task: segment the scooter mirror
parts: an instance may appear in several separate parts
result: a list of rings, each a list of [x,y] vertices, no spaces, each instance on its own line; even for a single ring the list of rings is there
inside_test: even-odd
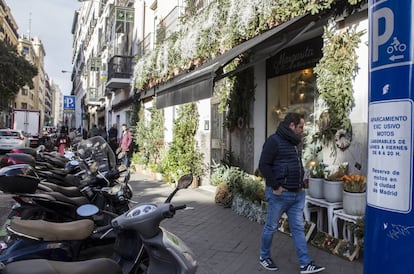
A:
[[[77,214],[82,217],[89,217],[94,215],[98,213],[99,212],[99,208],[96,206],[92,204],[86,204],[77,208]]]
[[[122,172],[127,170],[127,167],[125,165],[121,165],[117,168],[119,172]]]
[[[189,187],[192,183],[193,179],[193,175],[191,174],[187,174],[185,175],[184,175],[180,178],[179,179],[177,183],[177,188],[180,189],[184,189]]]

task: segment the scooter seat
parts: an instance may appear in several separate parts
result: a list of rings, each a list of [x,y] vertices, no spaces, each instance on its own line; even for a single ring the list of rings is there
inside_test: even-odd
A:
[[[42,220],[26,220],[12,219],[8,229],[11,232],[24,237],[33,238],[45,241],[54,241],[77,240],[84,240],[92,234],[94,227],[94,223],[92,220],[86,219],[71,222],[59,223],[49,222]]]
[[[78,197],[69,197],[59,192],[47,192],[47,194],[53,197],[58,201],[59,201],[74,205],[79,206],[89,203],[91,202],[84,196]]]
[[[78,273],[99,274],[105,273],[118,274],[122,274],[122,270],[113,260],[106,258],[99,258],[90,260],[73,262],[69,262],[51,261],[43,259],[39,259],[27,260],[19,261],[7,264],[1,274],[13,274],[17,273],[34,274],[74,274]]]
[[[72,186],[67,187],[44,181],[43,181],[38,185],[43,185],[53,190],[54,191],[59,192],[69,197],[76,197],[83,196],[78,187]]]

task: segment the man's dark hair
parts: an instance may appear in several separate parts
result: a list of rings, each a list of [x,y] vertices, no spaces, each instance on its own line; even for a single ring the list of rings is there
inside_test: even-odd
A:
[[[301,119],[304,119],[304,115],[302,114],[290,112],[291,113],[287,113],[284,119],[284,123],[287,125],[290,125],[290,123],[294,123],[295,126],[297,126],[300,122]]]

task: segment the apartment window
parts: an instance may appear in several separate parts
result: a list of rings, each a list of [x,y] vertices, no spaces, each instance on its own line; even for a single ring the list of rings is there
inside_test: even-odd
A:
[[[116,19],[116,33],[128,33],[130,29],[132,26],[134,19],[134,8],[116,7],[115,9]]]
[[[21,94],[24,96],[27,96],[29,92],[28,88],[27,87],[23,87],[22,90]]]
[[[24,109],[28,109],[28,104],[26,103],[21,103],[21,108]]]
[[[21,52],[23,56],[29,54],[30,50],[29,48],[24,46],[25,47],[23,47]]]

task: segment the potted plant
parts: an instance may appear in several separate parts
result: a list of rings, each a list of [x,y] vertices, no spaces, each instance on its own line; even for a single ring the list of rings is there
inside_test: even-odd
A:
[[[345,213],[350,215],[361,216],[365,214],[366,200],[366,176],[362,175],[355,174],[351,174],[342,176],[343,183],[343,209]]]
[[[323,189],[324,179],[324,167],[322,163],[317,163],[310,168],[309,172],[309,176],[308,193],[311,197],[319,199],[323,199],[324,197]]]
[[[326,201],[334,203],[342,201],[343,191],[343,182],[342,178],[347,172],[348,168],[348,164],[349,163],[345,162],[338,165],[329,165],[324,168],[324,196]]]

